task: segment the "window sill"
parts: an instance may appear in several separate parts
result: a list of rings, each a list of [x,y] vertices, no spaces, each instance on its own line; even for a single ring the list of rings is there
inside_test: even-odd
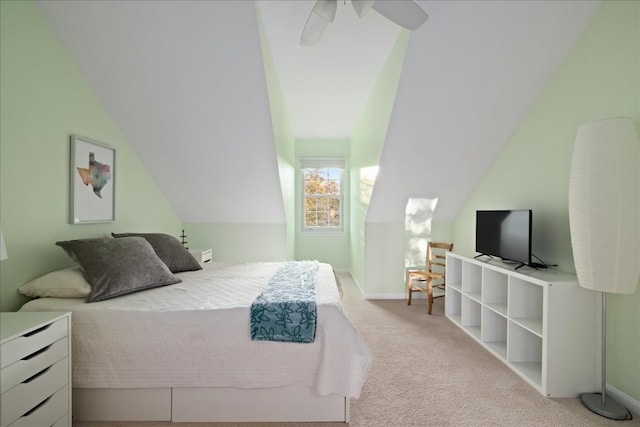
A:
[[[301,231],[301,235],[305,237],[317,236],[320,237],[343,237],[348,233],[343,229],[336,230],[334,229],[318,229],[314,230],[304,229]]]

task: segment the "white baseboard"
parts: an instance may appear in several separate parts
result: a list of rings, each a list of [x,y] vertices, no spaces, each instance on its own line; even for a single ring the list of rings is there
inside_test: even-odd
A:
[[[619,403],[631,411],[634,415],[634,417],[640,416],[640,401],[634,399],[630,396],[612,386],[607,383],[606,388],[607,395],[613,397]]]
[[[352,279],[356,285],[359,291],[361,296],[364,298],[364,293],[363,288],[359,282],[351,275]]]
[[[374,294],[370,293],[368,294],[363,294],[363,298],[366,300],[390,300],[403,299],[407,299],[407,293],[394,293]],[[427,299],[427,295],[423,293],[414,293],[412,299]]]
[[[395,293],[387,293],[381,294],[367,293],[369,294],[364,294],[363,297],[366,300],[375,300],[386,299],[390,300],[395,299],[406,299],[407,297],[406,293],[399,294]]]
[[[364,298],[364,294],[362,286],[360,284],[353,275],[350,270],[344,269],[346,270],[338,269],[333,270],[337,273],[343,274],[347,274],[349,275],[351,280],[355,283],[359,291],[361,296]]]
[[[334,269],[335,273],[349,274],[351,278],[356,285],[363,299],[368,300],[386,300],[407,299],[407,295],[406,292],[400,293],[383,293],[379,294],[373,293],[365,293],[363,287],[353,275],[350,270],[346,269]],[[426,299],[427,295],[423,293],[415,293],[413,297],[415,299]]]

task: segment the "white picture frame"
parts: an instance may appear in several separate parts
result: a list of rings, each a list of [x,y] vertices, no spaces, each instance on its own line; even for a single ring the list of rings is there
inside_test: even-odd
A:
[[[70,148],[70,211],[69,220],[71,224],[103,223],[115,221],[115,183],[116,171],[115,164],[116,156],[115,149],[107,145],[88,138],[75,135],[71,135]]]

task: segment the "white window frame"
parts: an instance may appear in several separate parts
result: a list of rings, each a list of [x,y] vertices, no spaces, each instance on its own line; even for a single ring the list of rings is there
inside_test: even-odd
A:
[[[316,157],[307,156],[299,158],[300,190],[300,202],[301,200],[300,214],[301,228],[304,233],[327,233],[343,233],[345,229],[345,186],[346,160],[344,157]],[[340,202],[340,208],[338,213],[340,220],[340,226],[306,226],[306,199],[308,195],[305,192],[305,169],[322,169],[325,168],[336,168],[341,170],[340,177],[340,192],[339,196]],[[334,195],[325,197],[336,197]]]

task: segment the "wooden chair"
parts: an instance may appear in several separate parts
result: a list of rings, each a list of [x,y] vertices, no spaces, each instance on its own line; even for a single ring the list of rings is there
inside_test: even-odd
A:
[[[408,300],[408,305],[411,304],[413,292],[425,292],[428,296],[428,314],[431,315],[433,302],[435,298],[439,298],[444,297],[444,288],[446,252],[451,251],[453,247],[453,243],[433,242],[429,241],[426,260],[427,270],[411,270],[407,271]],[[434,290],[440,290],[438,294],[434,294]],[[419,286],[422,282],[425,286]],[[434,285],[434,281],[439,282]]]

